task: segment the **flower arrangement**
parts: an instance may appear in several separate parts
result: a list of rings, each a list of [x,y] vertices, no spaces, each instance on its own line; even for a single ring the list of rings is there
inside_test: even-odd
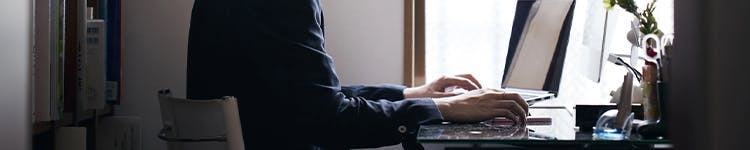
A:
[[[659,30],[657,22],[653,14],[655,7],[656,0],[651,0],[651,2],[647,4],[645,9],[640,10],[633,0],[603,0],[608,11],[617,6],[634,15],[638,20],[637,30],[641,32],[642,37],[636,37],[636,39],[641,38],[646,41],[636,40],[634,44],[645,50],[645,53],[648,57],[643,61],[645,64],[642,69],[642,73],[635,71],[642,76],[643,80],[640,81],[643,95],[643,99],[642,103],[644,108],[644,120],[652,122],[655,122],[660,119],[659,97],[658,93],[663,92],[659,86],[657,81],[663,81],[664,69],[663,63],[669,63],[662,60],[665,58],[663,53],[665,48],[662,44],[666,44],[666,41],[672,38],[662,38],[663,33]]]
[[[638,29],[642,34],[640,35],[647,35],[651,34],[660,36],[662,34],[658,27],[658,24],[653,14],[655,7],[656,0],[652,0],[651,2],[647,4],[645,9],[640,11],[634,0],[603,0],[607,11],[612,10],[616,5],[623,9],[635,16],[639,21],[638,25]],[[646,45],[642,45],[646,51],[646,54],[650,59],[645,60],[645,65],[656,66],[653,60],[657,58],[657,52],[653,46],[655,39],[650,39],[646,40]],[[633,44],[641,44],[637,42]]]
[[[652,2],[648,3],[646,9],[639,12],[634,0],[603,0],[604,3],[607,10],[611,10],[614,6],[618,6],[624,9],[628,12],[634,15],[639,21],[639,30],[644,34],[658,34],[659,32],[658,25],[655,18],[653,14],[655,7],[656,0],[652,0]]]

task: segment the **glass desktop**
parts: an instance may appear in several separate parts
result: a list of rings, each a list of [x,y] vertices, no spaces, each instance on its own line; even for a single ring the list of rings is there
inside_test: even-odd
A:
[[[573,113],[564,108],[533,108],[529,110],[532,116],[542,116],[551,118],[551,122],[545,125],[534,125],[530,124],[525,126],[500,125],[490,122],[472,123],[468,124],[450,123],[445,122],[441,124],[429,125],[425,125],[421,126],[417,138],[418,142],[424,144],[433,144],[462,147],[478,148],[489,147],[500,145],[524,148],[570,148],[574,149],[587,148],[626,148],[630,149],[634,148],[638,149],[671,148],[670,140],[666,139],[644,139],[633,133],[629,140],[594,140],[591,132],[578,132],[574,127],[574,120]]]

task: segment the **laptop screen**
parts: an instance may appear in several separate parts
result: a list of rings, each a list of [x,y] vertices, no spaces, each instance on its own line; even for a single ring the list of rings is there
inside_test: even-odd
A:
[[[517,6],[515,17],[513,24],[506,63],[504,76],[501,85],[505,88],[513,88],[537,90],[546,90],[554,93],[558,90],[566,51],[574,7],[575,0],[519,0]]]

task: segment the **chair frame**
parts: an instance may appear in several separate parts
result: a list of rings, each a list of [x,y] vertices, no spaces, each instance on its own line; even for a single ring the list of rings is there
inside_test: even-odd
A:
[[[191,137],[169,136],[173,134],[173,124],[164,123],[162,128],[158,134],[158,138],[167,142],[227,142],[227,136],[226,134],[211,136]],[[186,103],[225,103],[231,101],[236,101],[236,98],[231,96],[225,96],[219,99],[200,100],[184,99],[173,97],[170,89],[162,89],[158,91],[158,95],[160,103],[163,101],[178,101]]]

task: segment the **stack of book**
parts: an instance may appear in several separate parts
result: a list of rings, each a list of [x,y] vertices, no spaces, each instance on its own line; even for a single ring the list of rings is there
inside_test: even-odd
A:
[[[34,123],[54,122],[64,120],[74,123],[96,116],[90,115],[93,110],[101,110],[110,105],[120,104],[122,99],[122,63],[121,0],[33,0],[33,38],[32,63],[32,119]]]
[[[85,143],[95,143],[97,137],[90,133],[96,133],[98,119],[105,114],[112,114],[112,105],[120,104],[122,100],[122,59],[121,0],[33,0],[33,23],[32,69],[32,111],[31,119],[34,125],[34,149],[47,149],[46,146],[52,146],[56,149],[84,149],[92,146]]]

